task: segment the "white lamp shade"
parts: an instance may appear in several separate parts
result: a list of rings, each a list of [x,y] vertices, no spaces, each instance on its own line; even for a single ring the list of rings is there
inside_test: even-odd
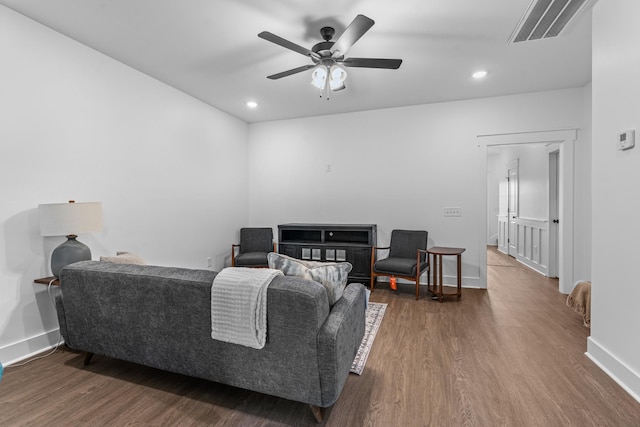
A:
[[[103,226],[102,206],[101,202],[92,202],[76,203],[68,202],[70,203],[42,204],[38,205],[41,233],[42,236],[62,236],[85,233],[98,232],[102,230]]]
[[[312,76],[312,84],[320,89],[324,89],[327,76],[327,69],[324,65],[320,65],[313,69]]]
[[[345,69],[337,65],[332,65],[330,72],[331,79],[330,81],[331,89],[335,91],[345,88],[344,83],[345,79],[346,81],[347,74]]]

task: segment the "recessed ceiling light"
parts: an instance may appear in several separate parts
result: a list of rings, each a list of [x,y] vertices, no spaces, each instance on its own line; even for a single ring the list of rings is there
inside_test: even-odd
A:
[[[246,104],[247,107],[252,109],[257,107],[258,105],[258,103],[254,101],[247,101]]]
[[[478,79],[484,78],[487,74],[487,71],[483,70],[481,70],[474,72],[472,75],[473,78]]]

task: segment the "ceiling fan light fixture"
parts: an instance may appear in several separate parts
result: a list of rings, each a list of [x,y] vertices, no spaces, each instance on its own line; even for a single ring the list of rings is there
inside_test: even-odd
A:
[[[319,65],[313,69],[312,75],[312,79],[311,83],[320,90],[324,89],[327,76],[327,68],[323,65]]]
[[[320,96],[329,99],[329,92],[342,90],[346,88],[344,83],[348,72],[341,66],[352,67],[386,69],[398,69],[402,63],[402,59],[366,58],[345,58],[346,52],[375,24],[373,20],[363,15],[357,15],[336,41],[331,41],[336,30],[332,27],[323,27],[320,32],[324,41],[316,44],[310,49],[306,48],[267,31],[259,32],[258,37],[310,58],[314,64],[305,65],[267,76],[268,79],[275,80],[312,69],[312,75],[311,84],[322,91]]]
[[[346,80],[347,75],[346,70],[342,67],[338,65],[333,65],[330,69],[330,86],[331,90],[336,91],[340,90],[345,89],[344,81]]]

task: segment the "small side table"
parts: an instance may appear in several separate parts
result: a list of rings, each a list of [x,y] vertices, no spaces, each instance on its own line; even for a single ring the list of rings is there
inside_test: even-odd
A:
[[[444,297],[455,296],[460,299],[462,295],[461,276],[461,254],[467,249],[463,248],[441,247],[436,246],[431,248],[427,249],[427,253],[433,256],[433,262],[432,266],[433,274],[433,288],[432,290],[428,284],[428,291],[432,293],[442,302]],[[443,286],[442,256],[456,256],[457,260],[457,293],[443,293]]]
[[[52,286],[60,286],[60,282],[59,279],[53,276],[48,277],[36,279],[35,278],[34,283],[48,285],[51,283]]]

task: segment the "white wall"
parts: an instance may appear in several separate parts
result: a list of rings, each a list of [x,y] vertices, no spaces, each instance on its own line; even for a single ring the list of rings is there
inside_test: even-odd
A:
[[[499,146],[492,146],[487,149],[490,156],[498,158],[487,163],[487,169],[492,168],[492,174],[503,180],[507,174],[508,163],[513,160],[518,159],[519,191],[518,215],[522,218],[544,220],[548,219],[548,181],[549,173],[547,145],[541,143],[535,144],[519,144]],[[498,192],[496,187],[493,192]],[[493,221],[497,221],[494,215]]]
[[[592,280],[592,261],[591,257],[592,239],[591,229],[592,225],[592,84],[585,86],[584,99],[584,108],[583,112],[585,125],[578,132],[580,143],[575,150],[574,175],[574,226],[577,231],[574,235],[574,276],[575,280]]]
[[[0,212],[0,362],[6,363],[40,350],[57,339],[57,322],[54,310],[44,286],[33,284],[33,279],[50,275],[49,258],[52,249],[65,238],[40,237],[37,204],[68,201],[102,201],[104,209],[104,232],[78,237],[91,247],[94,259],[121,250],[134,251],[153,264],[206,268],[208,257],[212,257],[216,270],[223,267],[239,228],[249,222],[248,205],[247,151],[248,125],[90,49],[0,6],[0,183],[2,199]]]
[[[549,173],[548,154],[545,144],[519,144],[516,146],[509,146],[505,147],[509,153],[507,157],[519,159],[518,168],[518,216],[522,218],[541,220],[548,219],[548,181]]]
[[[583,127],[583,88],[427,105],[255,124],[250,125],[250,164],[251,223],[276,227],[280,223],[297,222],[373,223],[378,224],[378,244],[387,244],[393,228],[428,229],[432,245],[466,247],[463,257],[463,286],[477,286],[479,282],[479,248],[487,237],[479,235],[479,173],[477,135],[542,130],[577,128]],[[462,218],[443,218],[444,207],[461,207]],[[454,264],[445,265],[445,281],[453,282]]]
[[[593,9],[593,65],[592,96],[593,110],[592,201],[593,243],[592,260],[592,327],[588,345],[588,355],[614,377],[640,401],[640,342],[638,331],[640,324],[640,311],[637,306],[640,298],[637,269],[640,237],[640,229],[635,222],[635,215],[640,209],[638,186],[640,179],[640,147],[625,151],[617,151],[616,146],[617,133],[635,128],[637,141],[640,130],[640,56],[638,52],[640,37],[637,26],[620,24],[629,22],[629,17],[640,16],[640,4],[637,0],[599,1]]]

